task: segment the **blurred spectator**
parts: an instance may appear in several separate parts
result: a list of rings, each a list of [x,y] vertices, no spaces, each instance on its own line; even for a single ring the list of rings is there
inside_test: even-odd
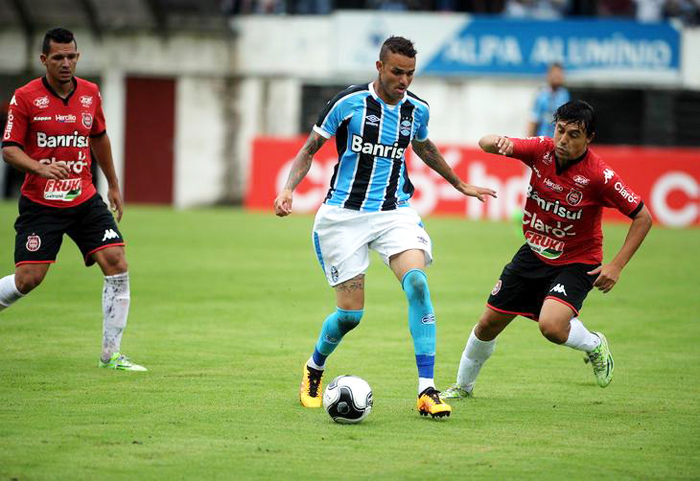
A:
[[[558,19],[563,17],[567,10],[568,4],[568,0],[508,0],[504,13],[507,17],[524,18],[547,19]]]
[[[550,65],[547,74],[547,85],[540,90],[536,96],[528,128],[528,136],[540,136],[553,137],[554,131],[553,116],[557,108],[570,100],[570,93],[564,86],[565,77],[563,68],[561,64],[555,63]]]
[[[570,8],[568,13],[571,15],[582,16],[595,16],[597,12],[597,0],[570,0]]]
[[[677,19],[688,25],[696,25],[700,24],[700,0],[666,0],[663,10],[663,16],[667,19]]]
[[[636,7],[636,19],[641,22],[657,22],[662,20],[662,13],[666,0],[634,0]]]
[[[598,0],[598,15],[604,17],[617,16],[634,18],[635,10],[635,6],[632,0]]]

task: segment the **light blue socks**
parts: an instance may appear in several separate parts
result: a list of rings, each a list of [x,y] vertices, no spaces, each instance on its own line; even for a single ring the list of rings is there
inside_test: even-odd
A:
[[[436,331],[434,310],[432,304],[426,275],[421,269],[413,269],[406,273],[402,281],[402,286],[406,294],[409,306],[408,307],[409,328],[413,339],[418,372],[421,385],[432,383],[434,376],[435,348],[436,344]]]
[[[335,349],[345,334],[356,327],[359,323],[363,314],[363,310],[346,310],[336,307],[336,311],[329,315],[324,322],[312,357],[313,361],[319,368],[323,368],[326,359]]]

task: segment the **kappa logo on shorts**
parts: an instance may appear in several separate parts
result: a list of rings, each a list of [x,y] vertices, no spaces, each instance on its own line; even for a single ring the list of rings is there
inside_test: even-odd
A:
[[[41,240],[39,236],[34,234],[28,236],[27,239],[26,245],[26,249],[31,252],[35,252],[38,251],[41,246]]]
[[[429,244],[428,240],[424,237],[419,235],[417,238],[418,242],[423,243],[421,244],[427,245]]]
[[[435,324],[435,318],[434,314],[430,313],[428,314],[427,314],[421,318],[421,323],[425,325],[430,324]]]
[[[330,270],[332,281],[335,282],[338,280],[339,276],[339,274],[337,269],[335,266],[331,266],[331,272]]]
[[[502,285],[502,281],[500,278],[494,287],[491,292],[491,295],[497,295],[499,291],[500,292]]]
[[[119,235],[112,229],[106,229],[102,241],[103,242],[106,240],[114,239],[118,239]]]
[[[565,296],[567,296],[564,285],[562,284],[558,284],[556,285],[550,289],[550,292],[554,292],[562,294]]]

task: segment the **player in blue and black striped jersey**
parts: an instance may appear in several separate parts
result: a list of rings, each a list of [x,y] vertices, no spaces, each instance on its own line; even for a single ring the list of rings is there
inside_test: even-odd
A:
[[[309,171],[313,156],[329,137],[335,136],[339,156],[328,193],[316,216],[312,237],[318,259],[329,283],[336,291],[336,310],[325,320],[312,356],[304,365],[300,396],[301,403],[307,407],[321,407],[321,379],[327,358],[338,345],[343,336],[359,324],[364,309],[364,276],[369,264],[369,248],[377,251],[399,280],[407,296],[409,325],[413,339],[419,378],[417,407],[421,415],[437,417],[449,416],[452,407],[440,400],[434,381],[435,339],[435,317],[424,267],[432,262],[431,241],[418,215],[408,204],[414,190],[408,176],[404,159],[410,145],[422,160],[463,194],[484,200],[485,195],[495,196],[494,190],[467,185],[451,169],[428,136],[429,108],[427,103],[408,91],[415,71],[416,52],[411,41],[401,37],[391,37],[383,43],[376,66],[379,75],[372,83],[351,86],[334,97],[325,107],[305,144],[295,158],[286,185],[274,202],[277,216],[288,216],[292,210],[293,191]]]

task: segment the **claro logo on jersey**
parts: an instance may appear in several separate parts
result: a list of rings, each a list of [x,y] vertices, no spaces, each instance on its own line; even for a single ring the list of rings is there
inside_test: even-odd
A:
[[[396,142],[392,145],[376,144],[369,142],[364,142],[362,137],[354,134],[352,135],[351,150],[356,153],[366,154],[378,157],[390,158],[396,160],[402,159],[405,152],[405,148],[398,148],[398,142]]]
[[[10,109],[8,113],[8,115],[4,133],[3,138],[3,140],[9,140],[11,136],[11,132],[13,127],[14,117],[13,111]]]
[[[84,168],[88,167],[89,163],[84,160],[71,161],[57,160],[53,157],[49,159],[48,158],[42,159],[39,162],[44,165],[50,165],[55,163],[62,164],[66,166],[73,172],[77,174],[81,174]],[[84,155],[79,155],[80,158],[84,158],[86,156],[81,152],[79,153]]]
[[[550,212],[564,219],[573,220],[577,220],[581,219],[582,213],[582,209],[576,210],[567,209],[558,201],[548,201],[540,197],[537,192],[532,189],[532,186],[528,186],[527,193],[527,197],[533,200],[543,211]]]
[[[630,203],[634,203],[636,200],[635,196],[630,192],[626,190],[625,186],[620,182],[619,181],[614,184],[614,189],[624,198]]]
[[[79,135],[78,131],[74,131],[72,135],[48,135],[44,132],[37,131],[37,146],[41,148],[70,147],[85,148],[89,146],[89,136]]]

